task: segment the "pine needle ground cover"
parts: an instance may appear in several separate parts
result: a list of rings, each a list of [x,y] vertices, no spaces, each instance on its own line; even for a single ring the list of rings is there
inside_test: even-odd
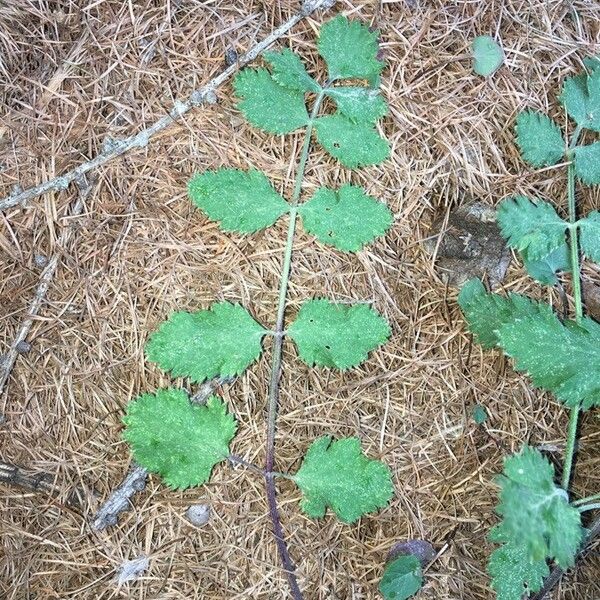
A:
[[[502,4],[388,3],[378,10],[370,2],[338,7],[382,31],[385,69],[382,85],[390,110],[381,123],[392,153],[385,167],[369,167],[350,177],[321,149],[307,171],[307,197],[351,182],[390,207],[396,218],[389,233],[356,256],[322,250],[305,214],[296,244],[300,254],[290,289],[290,313],[296,314],[315,291],[343,303],[369,300],[391,325],[391,339],[358,368],[324,375],[299,362],[293,344],[286,348],[286,388],[282,390],[278,460],[283,470],[297,472],[309,440],[360,436],[368,455],[380,458],[393,471],[395,495],[387,509],[351,528],[330,517],[312,522],[300,510],[301,491],[290,481],[280,484],[282,516],[302,581],[318,582],[307,590],[310,598],[375,597],[386,553],[397,539],[426,538],[445,551],[427,575],[423,598],[490,598],[485,564],[496,545],[487,539],[499,491],[492,477],[502,471],[502,458],[527,442],[560,459],[566,423],[564,408],[546,400],[498,356],[471,344],[453,293],[439,280],[422,245],[434,216],[474,196],[493,205],[508,195],[559,198],[565,183],[542,169],[525,175],[511,128],[519,109],[545,111],[562,126],[556,97],[564,79],[582,70],[578,60],[592,53],[599,14],[593,4],[570,7],[539,2]],[[105,497],[126,472],[130,452],[120,439],[122,411],[128,400],[170,384],[167,376],[144,366],[144,344],[170,311],[192,311],[219,302],[251,306],[257,323],[271,322],[286,224],[277,206],[262,217],[274,225],[251,236],[222,231],[223,219],[203,216],[187,200],[187,183],[194,173],[226,168],[263,171],[278,190],[290,186],[289,154],[299,151],[300,136],[263,134],[240,122],[231,86],[220,93],[217,106],[195,112],[148,147],[102,169],[71,243],[61,251],[62,263],[41,319],[35,324],[32,351],[18,363],[2,408],[8,422],[0,431],[2,459],[51,473],[66,494],[62,501],[2,488],[2,594],[13,599],[35,592],[42,597],[272,598],[285,596],[287,585],[278,563],[260,479],[239,467],[218,469],[208,486],[175,494],[154,479],[118,527],[93,536],[79,512],[63,507],[69,490],[83,486]],[[201,11],[195,3],[165,6],[107,1],[84,11],[75,6],[47,13],[27,3],[11,5],[1,20],[3,100],[1,185],[7,193],[17,180],[28,185],[74,165],[110,138],[126,137],[137,124],[160,117],[171,101],[221,69],[227,49],[248,47],[297,9],[291,2],[235,7],[223,1]],[[34,256],[53,252],[71,196],[50,194],[29,211],[11,211],[2,223],[2,343],[10,343],[38,279]],[[236,453],[261,464],[268,361],[260,359],[223,399],[237,416]],[[577,476],[572,483],[579,497],[598,489],[598,424],[586,412],[581,421]],[[488,80],[474,76],[467,51],[475,34],[500,33],[507,63]],[[586,560],[561,587],[562,597],[582,600],[599,596],[597,564]],[[282,44],[318,65],[314,40],[321,18],[299,25]],[[506,283],[509,290],[559,304],[558,292],[532,285],[515,262]],[[141,580],[116,590],[112,579],[123,560],[149,555],[150,567]],[[183,519],[187,506],[201,501],[211,504],[214,517],[200,530]],[[584,215],[600,207],[596,190],[582,191],[581,208]],[[481,427],[471,420],[471,408],[483,404],[489,416]],[[588,284],[600,282],[595,266],[583,265]]]

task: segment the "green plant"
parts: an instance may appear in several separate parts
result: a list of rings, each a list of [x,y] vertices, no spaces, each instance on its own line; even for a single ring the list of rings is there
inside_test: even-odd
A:
[[[509,246],[519,252],[529,274],[539,282],[551,285],[557,282],[557,271],[571,271],[575,319],[560,320],[550,305],[513,293],[505,297],[487,292],[479,279],[468,282],[460,292],[459,303],[471,330],[484,349],[499,348],[514,361],[515,368],[528,374],[535,386],[550,392],[571,411],[560,486],[555,481],[554,467],[537,449],[525,446],[516,454],[505,459],[503,473],[499,480],[501,499],[496,511],[503,520],[491,532],[491,540],[500,545],[492,554],[488,568],[497,597],[502,600],[521,600],[523,594],[540,591],[549,572],[549,560],[564,568],[572,566],[587,534],[581,522],[581,513],[598,508],[597,495],[574,500],[569,495],[580,412],[600,405],[600,324],[584,315],[580,279],[580,252],[593,261],[600,262],[600,212],[594,211],[582,219],[577,218],[575,188],[577,178],[584,184],[600,184],[600,141],[583,146],[578,142],[584,129],[600,132],[600,68],[591,71],[565,80],[561,102],[576,125],[566,149],[560,129],[552,119],[540,112],[524,111],[516,119],[516,140],[524,160],[535,167],[551,166],[567,159],[567,178],[568,220],[563,219],[549,202],[518,196],[504,200],[498,208],[497,220]]]
[[[275,478],[284,477],[295,482],[303,493],[301,508],[311,518],[323,517],[328,506],[344,523],[352,523],[367,513],[386,506],[393,492],[390,468],[363,455],[358,438],[333,439],[323,435],[311,444],[298,471],[292,475],[275,472],[275,432],[284,339],[294,340],[300,359],[309,365],[345,369],[358,365],[391,335],[387,322],[366,304],[337,304],[322,298],[306,300],[290,326],[285,328],[286,304],[297,219],[301,216],[305,229],[321,242],[343,252],[355,252],[388,230],[394,218],[388,208],[356,186],[347,184],[337,190],[320,187],[308,201],[300,203],[305,168],[309,155],[313,131],[320,146],[349,168],[379,163],[389,156],[388,144],[378,133],[374,123],[388,111],[378,88],[383,64],[378,58],[378,35],[361,24],[340,16],[323,25],[317,48],[328,66],[328,79],[322,86],[309,74],[299,57],[288,49],[264,54],[271,68],[243,69],[233,82],[240,109],[250,123],[267,132],[281,135],[304,127],[304,139],[290,201],[284,199],[261,172],[225,168],[195,175],[188,184],[191,201],[211,219],[219,222],[223,230],[249,234],[269,226],[285,215],[289,223],[283,259],[275,324],[270,330],[257,322],[245,307],[227,302],[216,302],[206,311],[173,313],[150,338],[146,347],[147,358],[172,374],[198,384],[210,378],[241,375],[261,354],[263,337],[273,337],[272,363],[268,399],[266,458],[264,470],[231,455],[229,446],[236,432],[236,422],[221,399],[212,396],[204,406],[192,406],[185,391],[171,388],[138,397],[127,408],[124,437],[131,445],[135,460],[175,489],[205,484],[216,464],[227,459],[246,465],[263,474],[273,527],[281,558],[294,598],[302,598],[281,528],[276,497]],[[326,97],[338,108],[333,114],[320,115]],[[306,93],[314,99],[310,114],[306,108]]]

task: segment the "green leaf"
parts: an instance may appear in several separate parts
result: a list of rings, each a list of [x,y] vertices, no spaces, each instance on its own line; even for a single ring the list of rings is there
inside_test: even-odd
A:
[[[539,260],[547,256],[565,243],[565,234],[568,224],[560,218],[551,204],[541,201],[533,201],[523,196],[518,196],[504,200],[497,209],[497,218],[502,234],[507,240],[509,246],[521,252],[527,251],[528,260]]]
[[[127,406],[127,412],[123,420],[126,426],[123,436],[131,445],[136,462],[151,472],[159,474],[168,486],[175,488],[186,488],[203,484],[209,479],[214,466],[229,456],[229,444],[234,436],[237,427],[234,417],[227,413],[226,405],[216,396],[210,397],[205,405],[192,405],[186,392],[176,389],[162,389],[153,394],[143,394]]]
[[[581,403],[583,410],[600,404],[600,325],[591,319],[583,317],[579,325],[572,321],[561,322],[548,306],[537,314],[533,314],[504,323],[498,330],[498,343],[507,355],[515,360],[515,369],[528,373],[535,386],[552,392],[556,397],[568,406],[574,407]]]
[[[357,21],[348,20],[345,16],[339,15],[322,26],[318,43],[318,52],[327,62],[329,79],[352,78],[371,80],[379,75],[385,64],[377,59],[378,48],[378,31],[371,32],[365,25]]]
[[[492,74],[501,67],[504,61],[504,53],[500,45],[490,36],[479,36],[474,39],[472,46],[473,62],[473,69],[476,74],[483,76],[488,76]]]
[[[591,144],[583,146],[577,146],[574,150],[574,161],[575,173],[582,182],[588,185],[595,185],[600,184],[600,142],[595,142]]]
[[[423,577],[421,564],[417,557],[410,555],[403,555],[387,563],[384,572],[382,579],[379,585],[379,590],[385,600],[406,600],[420,590],[423,584]]]
[[[365,304],[336,304],[324,299],[317,299],[304,302],[296,318],[288,330],[288,334],[297,344],[300,358],[310,366],[315,365],[346,369],[357,365],[366,360],[368,353],[384,343],[390,335],[390,329],[385,319]]]
[[[321,87],[307,72],[303,62],[300,57],[289,49],[286,48],[278,52],[272,51],[268,51],[264,53],[265,59],[269,62],[273,70],[272,78],[279,84],[289,89],[302,92],[321,92]]]
[[[365,194],[362,188],[347,184],[337,191],[326,188],[319,188],[309,201],[299,207],[299,211],[302,217],[305,230],[309,233],[313,234],[322,242],[333,246],[343,251],[355,252],[361,249],[364,245],[385,234],[393,222],[393,215],[386,205]]]
[[[458,298],[458,302],[469,325],[469,329],[475,336],[478,342],[486,349],[495,347],[499,343],[498,330],[505,324],[532,315],[546,312],[551,314],[551,309],[546,305],[534,302],[526,297],[516,294],[509,294],[507,298],[496,294],[487,293],[483,285],[479,279],[472,279],[463,286]]]
[[[150,338],[146,346],[146,353],[148,360],[155,362],[164,370],[171,371],[173,376],[189,377],[193,382],[201,382],[209,378],[231,376],[240,374],[254,361],[258,358],[262,350],[261,341],[267,330],[258,324],[242,306],[225,302],[213,303],[209,310],[202,310],[194,313],[184,312],[174,312]]]
[[[557,124],[542,112],[524,111],[518,114],[516,122],[516,140],[524,160],[535,167],[551,166],[559,162],[565,154],[565,147],[561,132]]]
[[[600,212],[594,211],[587,215],[587,217],[579,221],[581,249],[585,255],[596,263],[600,263]]]
[[[504,544],[492,553],[488,565],[488,572],[492,578],[491,586],[497,594],[497,600],[522,600],[524,594],[541,590],[544,578],[548,576],[550,571],[545,559],[531,561],[526,546],[516,541],[508,541],[508,537],[502,533],[502,526],[497,526],[492,531],[490,539],[495,542]]]
[[[583,59],[583,62],[586,68],[590,71],[594,71],[600,67],[600,55],[593,57],[587,57]]]
[[[359,439],[353,437],[332,441],[331,436],[323,436],[314,441],[307,452],[301,467],[293,478],[304,494],[300,507],[310,518],[319,518],[325,515],[326,508],[330,507],[339,519],[346,523],[353,523],[365,514],[386,507],[393,494],[393,488],[390,468],[380,461],[369,459],[362,453]]]
[[[369,123],[373,123],[387,114],[387,104],[380,94],[378,90],[362,87],[334,87],[326,90],[326,95],[334,100],[339,112],[347,117],[354,122]]]
[[[570,251],[569,244],[565,241],[561,246],[552,251],[548,256],[538,260],[532,260],[529,258],[526,250],[521,253],[525,268],[530,276],[539,282],[548,285],[555,285],[558,280],[556,274],[558,272],[571,272]]]
[[[288,133],[308,124],[309,117],[305,104],[303,93],[285,88],[277,83],[265,68],[255,69],[245,68],[234,78],[234,89],[237,96],[242,99],[238,106],[250,123],[263,130],[272,133],[279,134]]]
[[[548,558],[555,559],[562,568],[568,568],[574,564],[575,556],[583,539],[583,532],[579,511],[569,504],[567,492],[554,484],[554,466],[536,449],[525,446],[520,452],[505,459],[503,475],[498,479],[501,487],[500,500],[497,511],[502,517],[501,532],[509,542],[516,543],[524,548],[530,562],[542,561]]]
[[[595,70],[589,75],[585,73],[566,79],[563,85],[563,90],[560,98],[568,113],[575,122],[582,127],[596,131],[600,131],[600,70]]]
[[[476,424],[481,425],[486,421],[488,417],[487,412],[484,406],[478,404],[473,407],[472,413],[472,417]]]
[[[288,212],[290,208],[288,204],[273,188],[265,175],[254,169],[247,172],[235,169],[221,169],[195,175],[188,184],[188,190],[193,203],[212,219],[221,222],[221,228],[226,231],[235,231],[243,233],[251,233],[272,225],[280,216]]]
[[[378,131],[369,125],[361,123],[355,123],[341,114],[336,114],[317,118],[314,124],[319,142],[331,155],[339,160],[345,166],[351,168],[377,164],[389,158],[389,146],[386,140],[379,136]]]

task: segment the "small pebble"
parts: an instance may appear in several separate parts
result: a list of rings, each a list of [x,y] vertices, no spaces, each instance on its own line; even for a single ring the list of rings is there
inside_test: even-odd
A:
[[[197,505],[191,505],[186,511],[186,517],[192,524],[196,526],[200,526],[205,525],[208,521],[210,517],[210,509],[209,505],[205,504],[199,504]]]
[[[48,263],[48,260],[46,256],[40,254],[36,254],[35,256],[34,254],[34,262],[35,266],[41,268],[45,267]]]
[[[31,348],[32,347],[30,343],[24,340],[21,341],[17,343],[16,348],[17,352],[21,354],[25,354],[29,352]]]

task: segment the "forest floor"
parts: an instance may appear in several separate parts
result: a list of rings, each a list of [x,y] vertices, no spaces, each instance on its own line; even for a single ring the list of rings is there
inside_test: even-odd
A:
[[[354,257],[324,248],[300,231],[290,287],[290,316],[305,298],[368,299],[392,323],[393,337],[360,367],[343,373],[306,368],[286,343],[277,440],[277,470],[293,470],[313,438],[326,433],[360,436],[369,455],[391,466],[396,491],[391,506],[348,527],[330,516],[311,521],[298,510],[299,491],[286,481],[278,486],[283,526],[307,600],[374,599],[388,549],[398,539],[425,538],[443,552],[429,570],[423,598],[481,600],[492,598],[485,569],[497,495],[494,476],[502,470],[502,457],[527,441],[560,462],[568,414],[548,396],[535,391],[498,353],[481,351],[466,331],[453,288],[444,283],[426,243],[433,233],[431,224],[457,206],[476,199],[492,206],[511,193],[542,196],[565,207],[563,170],[530,171],[520,160],[513,138],[514,115],[525,107],[547,110],[562,124],[566,120],[556,100],[563,78],[580,70],[582,58],[600,52],[600,4],[594,2],[393,0],[345,2],[302,21],[276,44],[300,52],[320,75],[324,73],[314,42],[320,24],[339,10],[381,29],[384,60],[383,90],[391,109],[382,126],[393,150],[385,164],[351,173],[316,148],[307,167],[306,190],[352,180],[389,205],[397,218],[388,235]],[[143,359],[144,340],[172,310],[205,308],[215,299],[242,302],[262,323],[273,323],[286,222],[251,237],[224,233],[189,204],[185,185],[193,172],[224,166],[260,168],[282,192],[290,193],[301,135],[271,136],[256,131],[239,118],[229,82],[217,91],[218,103],[195,109],[149,144],[97,169],[82,215],[68,217],[78,192],[74,185],[0,214],[0,354],[8,349],[34,295],[40,272],[35,256],[59,254],[59,266],[29,337],[30,351],[19,356],[1,403],[0,454],[2,461],[49,474],[61,492],[58,497],[0,485],[0,597],[7,600],[133,598],[226,600],[288,598],[272,534],[262,479],[241,467],[218,466],[209,485],[183,492],[170,491],[155,476],[116,526],[97,533],[90,528],[90,517],[126,473],[132,457],[121,437],[123,408],[134,397],[169,380]],[[99,152],[107,138],[124,138],[161,117],[177,98],[183,98],[223,69],[228,48],[243,53],[299,9],[296,1],[100,0],[17,0],[0,4],[0,198],[18,184],[26,188],[68,170]],[[261,465],[264,460],[266,395],[269,351],[238,381],[221,392],[240,422],[232,452]],[[600,435],[597,413],[582,417],[574,490],[582,495],[600,490]],[[600,599],[600,569],[597,552],[563,580],[555,597],[564,600]],[[506,52],[506,65],[489,79],[473,75],[469,47],[479,34],[498,35]],[[501,289],[527,292],[558,303],[558,292],[533,286],[515,260]],[[118,587],[114,578],[122,562],[144,554],[151,564],[140,580]],[[213,517],[203,528],[192,527],[183,516],[187,506],[208,502]],[[598,189],[581,192],[582,207],[600,208]],[[475,404],[486,406],[489,420],[479,427],[470,415]],[[86,492],[82,506],[69,506],[66,499],[76,489]],[[587,265],[584,277],[600,282],[600,272]],[[73,230],[64,246],[57,243],[66,227]]]

